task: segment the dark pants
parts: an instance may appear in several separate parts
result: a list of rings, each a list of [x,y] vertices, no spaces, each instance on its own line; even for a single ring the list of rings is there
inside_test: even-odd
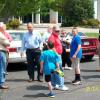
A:
[[[41,77],[40,71],[40,67],[39,60],[41,53],[40,49],[38,48],[36,49],[27,49],[26,51],[26,55],[28,64],[27,68],[29,77],[30,79],[34,80],[34,75],[35,69],[37,66],[37,79],[40,80],[40,75]],[[35,68],[35,66],[36,66],[36,67]]]
[[[63,47],[62,59],[62,67],[65,67],[66,62],[67,64],[68,65],[66,66],[71,67],[71,62],[70,57],[66,52],[64,48]]]

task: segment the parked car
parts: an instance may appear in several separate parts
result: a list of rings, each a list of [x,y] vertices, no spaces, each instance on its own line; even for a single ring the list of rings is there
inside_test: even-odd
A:
[[[99,42],[97,38],[91,38],[85,35],[87,34],[80,32],[78,32],[78,34],[81,38],[82,42],[82,57],[88,60],[91,60],[94,56],[95,55],[97,50],[97,46]],[[69,43],[69,46],[73,36],[73,34],[69,32],[68,34],[67,32],[66,39]]]
[[[26,31],[18,30],[7,30],[7,32],[11,35],[12,39],[12,41],[9,48],[9,58],[8,63],[17,63],[26,62],[26,56],[25,51],[23,56],[21,59],[20,51],[21,53],[21,48],[22,40],[23,36]]]

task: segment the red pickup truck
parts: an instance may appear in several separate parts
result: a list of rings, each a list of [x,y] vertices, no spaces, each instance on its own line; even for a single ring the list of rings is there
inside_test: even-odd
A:
[[[94,56],[95,55],[97,50],[97,46],[99,42],[97,38],[93,38],[87,37],[84,33],[80,32],[78,32],[78,34],[81,38],[82,44],[82,58],[84,58],[88,60],[91,60]],[[69,45],[73,36],[72,33],[68,32],[70,33],[67,33],[66,39],[69,43]]]
[[[85,56],[85,59],[91,60],[96,53],[97,49],[97,46],[99,42],[98,43],[98,39],[94,38],[86,38],[82,39],[82,54],[84,58]]]

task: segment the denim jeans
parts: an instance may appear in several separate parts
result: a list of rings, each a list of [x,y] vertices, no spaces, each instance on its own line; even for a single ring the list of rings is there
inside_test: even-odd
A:
[[[51,82],[54,87],[57,85],[59,85],[61,87],[65,86],[64,85],[64,77],[59,76],[57,73],[53,73],[52,75],[51,73]]]
[[[0,86],[4,85],[5,81],[5,74],[6,62],[6,52],[2,51],[0,51]]]
[[[51,82],[53,86],[59,85],[61,87],[65,86],[64,85],[64,77],[59,76],[57,73],[53,73],[51,76]],[[59,66],[62,71],[63,71],[62,68],[62,62],[61,55],[59,55],[60,63],[59,61]]]

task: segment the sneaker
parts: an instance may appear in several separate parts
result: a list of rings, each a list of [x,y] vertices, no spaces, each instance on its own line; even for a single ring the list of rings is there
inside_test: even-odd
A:
[[[8,75],[8,72],[6,72],[5,75]]]
[[[63,87],[59,87],[58,89],[64,91],[68,91],[70,89],[64,85]]]
[[[6,85],[2,85],[4,86],[0,86],[0,89],[8,89],[10,88]]]
[[[34,81],[34,79],[29,79],[28,82],[30,83]]]
[[[43,82],[43,80],[42,79],[38,79],[38,82]]]
[[[64,66],[66,67],[63,69],[68,70],[73,70],[73,68],[71,67]]]
[[[62,88],[63,91],[68,91],[70,89],[64,85]]]
[[[54,86],[54,89],[58,89],[59,87],[60,86],[56,84],[56,86]]]
[[[59,76],[64,77],[64,72],[59,69],[56,69],[55,71]]]
[[[79,80],[76,80],[72,81],[73,86],[74,85],[77,85],[81,84],[81,81]]]
[[[55,97],[54,93],[49,92],[51,93],[47,94],[48,97],[50,97],[54,98]]]
[[[56,85],[55,88],[56,89],[64,91],[66,91],[70,89],[64,85],[63,87],[62,87],[58,85]]]
[[[38,83],[39,82],[43,82],[43,76],[41,75],[39,76],[37,76]]]

